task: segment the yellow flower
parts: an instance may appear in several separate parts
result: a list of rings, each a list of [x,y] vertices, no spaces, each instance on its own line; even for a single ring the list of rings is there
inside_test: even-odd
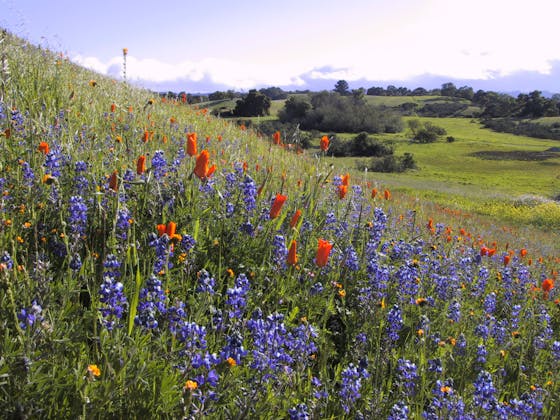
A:
[[[187,380],[184,386],[184,388],[190,391],[193,391],[197,389],[198,387],[197,381]]]
[[[87,368],[88,372],[93,376],[96,377],[100,376],[101,373],[100,370],[96,364],[89,364]]]

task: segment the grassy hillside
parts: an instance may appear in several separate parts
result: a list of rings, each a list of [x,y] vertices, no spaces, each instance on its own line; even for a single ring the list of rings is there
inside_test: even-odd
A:
[[[51,52],[40,50],[8,35],[2,35],[0,56],[4,60],[0,109],[0,338],[0,411],[5,418],[550,418],[560,417],[560,337],[557,288],[558,242],[552,233],[509,226],[394,191],[372,174],[346,173],[344,166],[321,154],[301,154],[209,115],[208,109],[153,98],[146,92],[84,70]]]

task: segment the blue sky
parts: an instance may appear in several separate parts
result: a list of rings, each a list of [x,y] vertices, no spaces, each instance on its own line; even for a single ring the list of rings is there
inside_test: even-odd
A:
[[[71,60],[105,74],[120,77],[122,70],[122,47],[128,48],[127,73],[129,80],[150,89],[201,92],[229,89],[244,90],[266,86],[278,86],[294,89],[330,89],[338,79],[346,79],[351,87],[400,86],[433,88],[450,81],[488,90],[515,91],[539,90],[560,92],[560,46],[557,21],[560,14],[560,3],[556,0],[350,0],[315,0],[159,1],[0,0],[0,26],[32,42],[67,54]]]

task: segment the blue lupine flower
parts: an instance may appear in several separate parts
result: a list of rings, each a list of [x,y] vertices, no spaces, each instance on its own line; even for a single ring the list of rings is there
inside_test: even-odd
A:
[[[341,404],[344,411],[348,414],[354,405],[355,401],[361,397],[360,390],[362,385],[361,383],[362,379],[369,377],[369,374],[364,370],[350,363],[348,367],[342,371],[342,379],[341,388],[339,392],[341,399]]]
[[[11,270],[12,269],[14,264],[13,261],[13,260],[10,255],[7,251],[4,251],[1,257],[0,258],[0,263],[4,265],[5,269]]]
[[[560,341],[554,341],[551,346],[551,350],[554,358],[556,362],[560,361]]]
[[[459,302],[459,301],[454,300],[449,306],[448,311],[448,319],[449,319],[457,323],[460,321],[461,315],[461,306]]]
[[[226,345],[222,349],[220,353],[220,360],[225,361],[231,357],[239,366],[242,362],[242,359],[246,356],[248,352],[244,349],[243,344],[243,337],[239,331],[234,331],[226,337]]]
[[[196,241],[191,235],[185,234],[182,237],[180,245],[181,243],[181,248],[184,252],[188,252],[194,248],[196,244]]]
[[[386,330],[389,338],[393,343],[399,339],[399,332],[402,328],[404,324],[401,311],[398,305],[394,305],[388,312],[387,317],[387,325]]]
[[[81,236],[85,234],[86,229],[87,225],[87,213],[88,209],[83,198],[80,196],[72,196],[70,199],[68,223],[72,234]]]
[[[416,365],[409,360],[400,358],[398,361],[397,372],[398,370],[398,382],[399,386],[403,389],[405,395],[409,395],[410,396],[414,394],[416,385],[416,381],[418,378],[417,369]]]
[[[99,289],[100,302],[104,304],[100,309],[101,312],[104,319],[103,324],[109,331],[113,330],[115,326],[120,327],[119,322],[123,315],[124,311],[128,305],[126,297],[123,292],[124,287],[122,283],[115,280],[115,278],[106,275]]]
[[[360,267],[359,266],[359,258],[357,253],[351,244],[345,249],[344,265],[350,269],[352,271],[358,271]]]
[[[197,324],[194,322],[182,322],[178,327],[176,331],[177,340],[184,344],[186,350],[191,352],[197,350],[206,349],[207,345],[206,336],[206,328]]]
[[[240,274],[235,281],[235,285],[233,288],[229,288],[226,292],[227,297],[226,304],[232,307],[229,312],[229,318],[241,318],[243,314],[244,309],[246,305],[246,297],[248,293],[250,285],[248,280],[245,274]]]
[[[493,314],[496,308],[496,295],[493,291],[485,297],[484,302],[484,309],[487,314]]]
[[[310,417],[307,405],[303,403],[299,403],[301,404],[298,404],[294,407],[288,410],[288,414],[289,414],[291,420],[308,420]]]
[[[72,270],[77,271],[82,267],[82,263],[80,255],[76,253],[76,254],[73,255],[69,265]]]
[[[122,241],[126,240],[128,236],[128,232],[130,228],[132,217],[130,211],[126,207],[119,209],[117,214],[116,229],[116,237]]]
[[[117,278],[121,276],[119,269],[121,265],[117,258],[114,254],[108,254],[105,259],[103,263],[104,269],[104,275],[107,276],[114,278]]]
[[[23,162],[22,164],[22,168],[24,185],[28,187],[32,186],[35,179],[35,175],[31,167],[28,162]]]
[[[387,419],[390,420],[404,420],[408,419],[409,409],[405,402],[401,401],[400,401],[393,405],[393,406]]]
[[[162,282],[156,277],[151,275],[146,282],[146,286],[140,290],[139,297],[139,302],[137,308],[137,314],[134,320],[135,324],[148,329],[156,329],[159,325],[158,318],[161,319],[167,313],[167,297],[162,286]]]
[[[257,188],[255,182],[250,176],[246,175],[243,181],[241,182],[241,186],[243,194],[245,206],[245,209],[248,214],[252,214],[256,207]]]
[[[154,155],[151,162],[152,171],[156,180],[160,180],[164,176],[167,171],[167,162],[164,156],[164,152],[162,150],[158,150],[154,152]]]
[[[495,395],[497,391],[493,384],[492,377],[490,373],[484,370],[479,373],[477,378],[474,383],[475,390],[473,396],[475,405],[480,407],[486,411],[492,411],[496,408],[498,403],[497,399]]]
[[[180,301],[176,301],[173,305],[168,307],[166,312],[168,324],[169,326],[169,330],[172,334],[176,334],[178,329],[185,322],[187,315],[184,302]]]
[[[310,289],[310,293],[312,296],[320,294],[324,289],[324,288],[322,284],[323,283],[317,282],[315,284],[314,283]]]
[[[59,147],[54,147],[46,156],[44,166],[46,168],[46,172],[51,174],[54,177],[60,177],[61,175],[60,169],[63,163],[63,158],[60,151]]]
[[[36,322],[40,322],[44,319],[41,315],[42,311],[42,307],[38,304],[36,300],[33,300],[31,307],[21,309],[17,315],[19,322],[20,327],[24,330],[28,328],[33,326]]]
[[[481,364],[485,364],[486,362],[487,351],[485,346],[482,344],[480,344],[477,348],[477,357],[476,361]]]
[[[282,267],[286,267],[286,259],[288,254],[288,250],[285,244],[285,240],[283,235],[278,234],[274,236],[273,242],[272,240],[273,254],[272,258],[275,265]]]
[[[442,363],[440,358],[435,358],[437,359],[429,359],[428,362],[428,371],[436,373],[442,373],[443,369],[442,367]]]
[[[215,293],[214,289],[215,285],[215,279],[204,269],[197,273],[198,278],[196,291],[200,293],[207,293],[211,295]]]

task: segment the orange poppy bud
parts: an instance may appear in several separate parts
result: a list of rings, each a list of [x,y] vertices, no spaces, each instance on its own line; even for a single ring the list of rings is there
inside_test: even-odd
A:
[[[302,211],[298,209],[294,214],[291,219],[290,223],[290,227],[293,228],[296,226],[302,213]]]
[[[148,142],[150,137],[150,134],[148,130],[145,130],[143,136],[142,140],[143,140],[144,143]]]
[[[294,266],[296,265],[298,261],[297,250],[297,244],[295,240],[292,240],[289,250],[288,249],[287,264],[290,265]]]
[[[509,264],[510,260],[511,257],[509,255],[505,255],[503,258],[503,262],[504,266],[507,266]]]
[[[326,266],[327,265],[329,256],[333,245],[327,241],[319,238],[318,243],[318,247],[316,257],[316,262],[317,266],[322,267]]]
[[[197,134],[195,133],[188,133],[187,144],[187,154],[190,156],[196,156],[197,154]]]
[[[377,196],[378,192],[379,191],[375,188],[373,188],[371,192],[371,198],[373,199]]]
[[[388,200],[391,198],[391,194],[389,190],[386,189],[384,192],[384,197],[387,201]]]
[[[118,177],[117,179],[118,172],[115,170],[111,175],[109,182],[109,188],[114,191],[116,192],[118,188]]]
[[[287,198],[288,197],[280,194],[277,194],[275,199],[270,210],[270,214],[269,215],[270,219],[273,219],[277,217],[280,213],[281,209],[285,202]]]
[[[328,135],[327,137],[326,135],[322,137],[320,143],[320,149],[325,152],[328,150],[330,141],[329,140]]]
[[[112,113],[114,113],[116,109],[116,104],[112,103],[110,107],[111,114]]]
[[[281,135],[280,131],[276,131],[273,135],[273,140],[274,144],[279,145],[281,142]]]
[[[39,151],[46,155],[47,154],[48,154],[50,150],[49,145],[47,142],[41,141],[38,147],[38,149]]]
[[[348,187],[347,185],[339,185],[337,188],[339,199],[344,199],[347,193]]]
[[[176,223],[175,223],[171,221],[167,224],[165,231],[165,233],[171,238],[174,234],[175,236],[176,228]]]
[[[137,174],[139,175],[143,174],[146,170],[146,156],[144,155],[142,155],[138,157],[137,162]]]

